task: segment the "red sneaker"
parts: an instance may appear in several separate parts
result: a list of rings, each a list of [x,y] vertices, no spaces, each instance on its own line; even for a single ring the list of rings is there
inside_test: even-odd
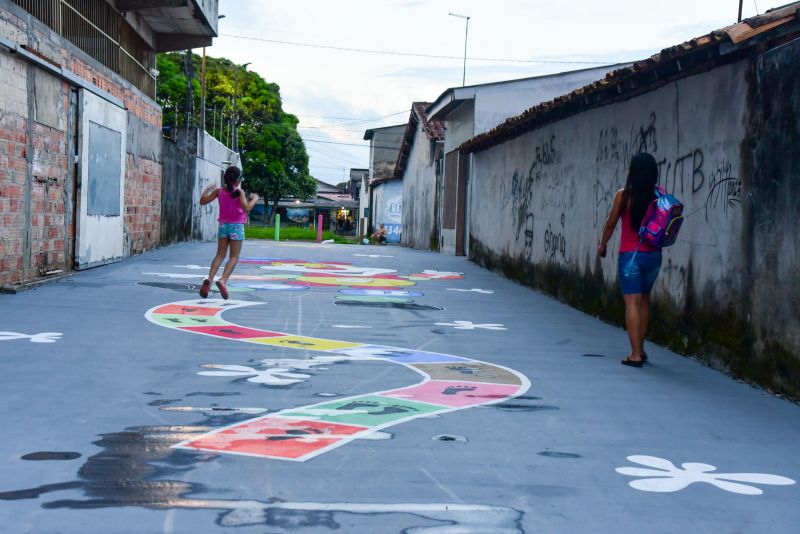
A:
[[[225,284],[218,280],[217,282],[216,280],[216,285],[219,291],[219,292],[223,299],[227,300],[229,295],[228,292],[227,288]]]
[[[206,279],[204,279],[204,280],[199,291],[200,296],[203,298],[207,298],[210,290],[210,286],[211,284],[210,280]]]

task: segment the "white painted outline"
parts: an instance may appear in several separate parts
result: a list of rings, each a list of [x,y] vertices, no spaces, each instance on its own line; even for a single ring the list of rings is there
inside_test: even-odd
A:
[[[514,394],[466,406],[444,406],[432,402],[414,401],[405,401],[441,407],[441,409],[393,420],[383,424],[366,428],[334,443],[298,458],[290,458],[257,454],[190,447],[188,443],[222,432],[230,428],[254,423],[259,420],[278,416],[289,419],[314,420],[313,418],[302,416],[288,416],[283,414],[329,404],[333,402],[340,403],[369,396],[380,396],[388,392],[421,386],[431,381],[431,376],[413,365],[425,364],[456,363],[458,361],[416,361],[411,364],[400,362],[390,357],[372,356],[354,356],[342,351],[347,349],[320,350],[316,349],[299,349],[344,355],[356,360],[386,361],[403,366],[412,370],[423,377],[423,381],[406,386],[395,387],[381,391],[364,393],[348,397],[325,400],[314,404],[286,409],[244,421],[240,421],[173,445],[170,447],[196,451],[204,450],[212,452],[298,462],[303,462],[348,443],[365,434],[371,433],[415,419],[504,402],[522,395],[531,388],[530,380],[524,375],[510,368],[492,363],[465,357],[404,348],[351,342],[360,346],[348,349],[375,347],[384,350],[410,351],[415,353],[422,352],[454,358],[465,362],[482,364],[504,370],[518,378],[521,384],[509,384],[468,380],[470,384],[488,384],[498,386],[514,386],[518,388]],[[155,320],[152,315],[156,309],[171,305],[213,308],[225,306],[213,316],[222,321],[221,315],[226,311],[237,308],[264,304],[259,302],[213,299],[199,300],[198,299],[165,303],[153,307],[145,313],[145,318],[150,322],[159,326],[175,330],[182,330],[177,326],[169,326]],[[229,338],[185,329],[181,331],[227,340],[251,343],[266,347],[279,347],[248,340],[251,338]],[[339,423],[331,421],[318,421],[322,423],[339,424],[355,427],[364,427],[353,423]],[[216,325],[253,329],[253,328],[225,321],[227,325]],[[280,335],[287,336],[301,335],[268,330]],[[342,341],[319,338],[311,338],[323,341],[341,342]],[[325,439],[326,435],[319,435],[319,439]],[[443,381],[458,382],[456,379]]]

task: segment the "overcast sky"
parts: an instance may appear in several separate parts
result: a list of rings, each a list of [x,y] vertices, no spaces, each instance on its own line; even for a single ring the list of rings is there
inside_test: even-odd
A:
[[[297,115],[310,157],[310,174],[331,184],[345,180],[350,168],[368,168],[368,143],[362,140],[365,129],[407,123],[412,101],[434,101],[444,90],[461,85],[465,35],[465,19],[449,16],[450,12],[469,16],[466,71],[466,85],[520,78],[641,59],[666,48],[736,22],[738,0],[611,0],[573,0],[566,2],[535,0],[219,0],[219,36],[206,54],[216,57],[226,57],[259,73],[266,80],[280,85],[284,111]],[[789,1],[744,0],[743,17],[752,16]],[[343,48],[390,52],[381,54],[347,50]]]

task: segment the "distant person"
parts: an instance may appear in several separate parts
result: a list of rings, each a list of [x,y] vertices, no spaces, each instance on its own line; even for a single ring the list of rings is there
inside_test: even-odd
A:
[[[660,269],[662,261],[661,249],[640,241],[638,232],[647,208],[656,197],[655,189],[658,179],[658,166],[653,156],[647,153],[641,153],[634,156],[630,163],[626,184],[624,188],[616,192],[611,209],[604,227],[597,252],[600,257],[605,257],[607,253],[607,244],[614,232],[618,222],[621,218],[621,234],[618,263],[618,275],[625,305],[625,320],[632,353],[620,363],[634,367],[641,367],[648,358],[643,347],[650,317],[650,294]]]
[[[206,298],[209,293],[211,283],[214,279],[219,268],[229,250],[229,257],[222,274],[216,285],[223,299],[228,299],[227,283],[238,261],[244,239],[244,226],[247,221],[247,213],[251,210],[260,197],[253,192],[248,201],[245,192],[240,188],[243,180],[241,169],[235,166],[229,166],[224,172],[224,189],[210,184],[203,192],[200,199],[200,204],[205,205],[217,199],[219,206],[219,224],[217,253],[211,265],[208,277],[203,282],[199,292],[202,298]]]
[[[377,241],[382,244],[385,244],[387,241],[387,231],[384,223],[381,223],[379,229],[375,231],[372,235],[372,239]]]

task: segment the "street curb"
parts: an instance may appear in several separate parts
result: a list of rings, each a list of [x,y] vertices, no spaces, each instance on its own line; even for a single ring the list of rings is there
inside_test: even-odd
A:
[[[0,294],[16,294],[25,291],[37,288],[37,287],[65,278],[70,277],[75,273],[69,272],[51,276],[20,284],[11,285],[11,284],[0,286]]]

